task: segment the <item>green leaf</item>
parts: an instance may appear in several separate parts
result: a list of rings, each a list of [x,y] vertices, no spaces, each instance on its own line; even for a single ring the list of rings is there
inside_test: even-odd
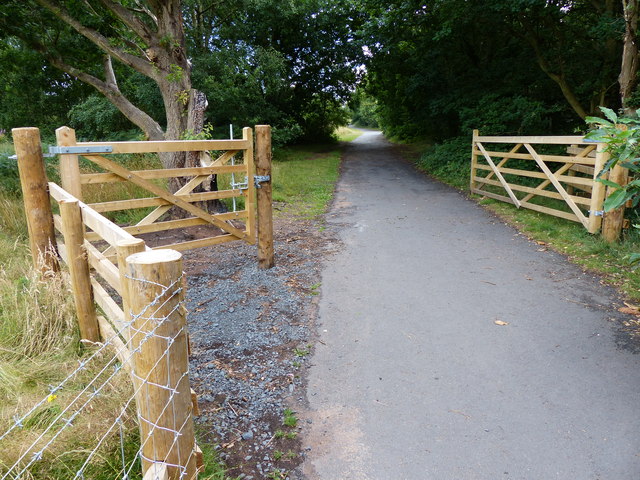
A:
[[[617,123],[618,119],[618,117],[616,113],[611,109],[604,107],[600,107],[600,109],[611,122],[616,123]]]
[[[632,195],[631,193],[623,189],[619,189],[614,192],[605,200],[604,205],[604,211],[608,212],[617,208],[623,205]]]
[[[614,127],[614,124],[604,119],[597,117],[593,117],[589,116],[585,118],[585,122],[589,124],[595,124],[604,125],[612,127]]]
[[[609,187],[615,188],[617,189],[622,188],[621,185],[609,180],[601,178],[598,178],[598,181],[603,184]]]

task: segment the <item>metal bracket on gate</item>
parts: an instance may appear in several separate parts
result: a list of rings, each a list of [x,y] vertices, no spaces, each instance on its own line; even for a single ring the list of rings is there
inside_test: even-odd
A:
[[[113,152],[113,146],[49,146],[49,154],[79,154],[102,153],[109,153]]]
[[[261,188],[261,183],[267,182],[271,180],[270,175],[254,175],[254,183],[256,188]],[[248,179],[246,176],[243,183],[237,183],[232,186],[241,190],[246,190],[248,187]]]
[[[261,187],[260,183],[269,182],[271,179],[270,175],[254,175],[254,180],[256,188],[261,188]]]
[[[244,182],[234,183],[232,183],[232,189],[238,189],[242,191],[248,189],[248,179],[245,175],[244,180]]]
[[[592,214],[597,217],[604,217],[605,213],[606,212],[602,210],[598,211],[593,211],[589,210],[588,213],[591,214]]]

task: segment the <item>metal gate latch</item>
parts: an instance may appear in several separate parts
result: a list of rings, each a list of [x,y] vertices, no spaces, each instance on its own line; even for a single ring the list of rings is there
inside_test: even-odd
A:
[[[261,188],[261,187],[260,183],[269,182],[271,179],[270,175],[254,175],[254,180],[256,188]]]
[[[589,210],[588,213],[591,214],[592,214],[597,217],[604,217],[605,212],[603,210],[597,211],[593,211]]]

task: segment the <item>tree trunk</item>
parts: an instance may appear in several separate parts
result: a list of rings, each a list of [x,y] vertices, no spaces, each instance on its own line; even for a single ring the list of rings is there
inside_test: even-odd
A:
[[[638,14],[639,0],[622,0],[624,12],[625,26],[625,32],[623,52],[621,69],[619,77],[620,93],[622,105],[626,115],[632,115],[636,113],[636,108],[629,106],[629,99],[633,94],[637,85],[638,61],[638,47],[637,43],[638,21]]]

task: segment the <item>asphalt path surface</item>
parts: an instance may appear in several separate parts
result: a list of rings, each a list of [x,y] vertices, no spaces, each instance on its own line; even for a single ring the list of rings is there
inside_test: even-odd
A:
[[[306,477],[313,480],[484,479],[636,480],[640,478],[640,357],[637,342],[622,329],[621,301],[612,290],[559,255],[530,240],[454,190],[416,173],[378,132],[367,132],[348,147],[329,222],[338,231],[343,247],[329,259],[323,273],[318,327],[319,338],[312,361],[308,390],[310,432],[305,441],[309,451],[304,467]]]

